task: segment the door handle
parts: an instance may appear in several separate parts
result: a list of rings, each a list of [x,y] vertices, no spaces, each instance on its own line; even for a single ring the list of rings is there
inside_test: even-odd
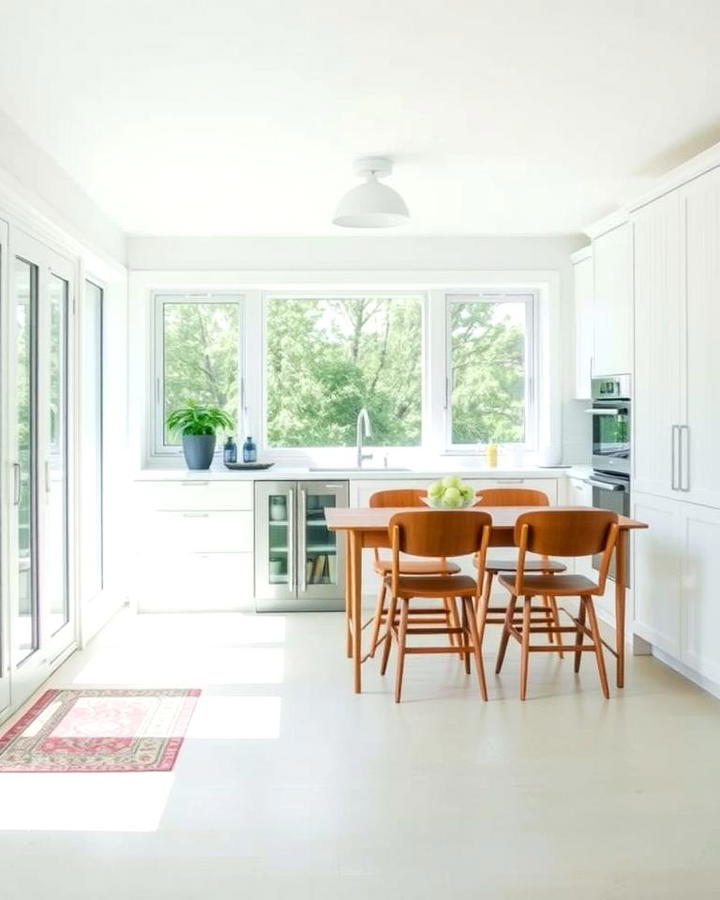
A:
[[[45,460],[44,465],[44,472],[45,492],[49,494],[51,490],[50,477],[50,465],[48,460]]]
[[[679,427],[678,425],[672,425],[671,430],[671,490],[679,490],[679,485],[678,468],[677,464],[678,460],[678,449]]]
[[[19,463],[14,463],[13,468],[14,476],[13,480],[14,486],[14,506],[18,507],[20,503],[21,483],[21,467]]]

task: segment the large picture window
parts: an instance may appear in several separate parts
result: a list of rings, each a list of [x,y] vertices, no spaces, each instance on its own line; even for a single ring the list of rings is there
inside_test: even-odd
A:
[[[535,402],[533,380],[534,294],[449,295],[447,299],[448,408],[449,442],[452,446],[461,446],[494,443],[526,445],[532,443]]]
[[[355,444],[357,415],[364,406],[368,410],[373,430],[371,442],[374,446],[418,446],[422,438],[422,348],[423,298],[417,295],[366,295],[322,297],[270,296],[266,302],[266,342],[265,355],[267,447],[276,448],[311,447],[349,447]]]
[[[165,423],[169,412],[191,400],[223,409],[237,422],[239,417],[241,369],[241,306],[238,297],[219,295],[194,296],[158,295],[156,301],[158,422],[157,427],[157,449],[177,447],[181,441],[179,436],[169,432]]]

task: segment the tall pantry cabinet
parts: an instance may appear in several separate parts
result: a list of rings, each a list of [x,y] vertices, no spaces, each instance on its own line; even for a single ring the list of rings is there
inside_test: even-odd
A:
[[[634,211],[634,285],[635,335],[633,515],[648,522],[651,528],[635,539],[635,632],[680,664],[712,682],[720,692],[720,616],[715,587],[720,579],[720,287],[720,170],[715,168]]]

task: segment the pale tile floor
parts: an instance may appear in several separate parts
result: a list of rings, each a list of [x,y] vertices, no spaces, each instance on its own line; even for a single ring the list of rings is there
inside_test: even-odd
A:
[[[397,707],[391,697],[393,666],[385,683],[372,662],[364,667],[367,694],[351,694],[349,662],[343,657],[342,618],[336,614],[300,614],[292,616],[170,615],[133,617],[123,612],[84,652],[76,654],[52,679],[53,685],[196,686],[204,690],[187,740],[172,774],[0,775],[0,896],[5,900],[62,900],[280,898],[513,898],[715,898],[720,896],[720,703],[649,657],[631,660],[627,689],[606,702],[601,698],[593,658],[586,656],[580,678],[573,676],[571,662],[543,656],[531,658],[530,699],[523,705],[517,698],[517,656],[513,650],[500,680],[489,674],[490,703],[479,701],[474,674],[469,680],[451,658],[415,657],[407,661],[405,701]],[[487,658],[491,672],[497,632],[490,632]]]

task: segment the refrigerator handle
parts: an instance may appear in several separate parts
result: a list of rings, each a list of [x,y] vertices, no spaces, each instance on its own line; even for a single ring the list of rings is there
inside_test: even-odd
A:
[[[299,494],[298,525],[299,536],[298,539],[298,551],[297,558],[299,589],[300,592],[307,592],[306,559],[305,539],[306,531],[306,490],[300,487]]]
[[[290,592],[294,591],[296,586],[295,571],[295,529],[294,491],[291,487],[287,494],[287,517],[288,539],[288,588]]]

